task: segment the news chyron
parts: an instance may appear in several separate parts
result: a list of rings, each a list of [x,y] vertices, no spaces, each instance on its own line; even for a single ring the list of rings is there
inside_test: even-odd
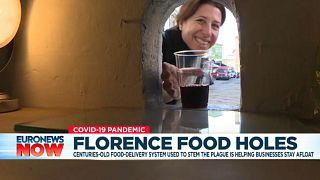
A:
[[[150,127],[104,127],[98,127],[94,126],[86,127],[79,126],[79,127],[70,127],[69,133],[61,134],[0,134],[0,159],[14,159],[18,160],[35,159],[41,160],[48,159],[66,159],[89,160],[173,160],[194,159],[305,159],[320,160],[320,134],[225,134],[158,134],[150,133]]]

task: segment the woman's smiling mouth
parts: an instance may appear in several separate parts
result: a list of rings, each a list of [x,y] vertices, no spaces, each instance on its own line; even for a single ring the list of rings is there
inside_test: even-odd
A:
[[[211,41],[207,39],[204,39],[197,37],[194,38],[195,42],[197,42],[199,45],[204,46],[209,46]]]

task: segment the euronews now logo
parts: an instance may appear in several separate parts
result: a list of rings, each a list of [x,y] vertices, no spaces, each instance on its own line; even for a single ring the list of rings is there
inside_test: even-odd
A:
[[[16,149],[16,156],[37,157],[45,156],[50,157],[54,156],[56,157],[60,157],[62,151],[64,146],[64,136],[31,136],[25,135],[27,136],[17,136],[16,139],[16,144],[17,142]]]

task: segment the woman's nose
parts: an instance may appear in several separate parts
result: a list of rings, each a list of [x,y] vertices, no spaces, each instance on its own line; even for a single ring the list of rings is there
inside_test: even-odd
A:
[[[212,30],[211,25],[208,24],[204,24],[202,27],[202,31],[204,35],[209,36],[210,36]]]

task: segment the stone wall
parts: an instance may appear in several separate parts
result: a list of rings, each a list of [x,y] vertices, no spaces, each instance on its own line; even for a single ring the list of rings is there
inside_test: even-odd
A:
[[[1,75],[1,79],[5,76],[10,79],[9,92],[20,99],[22,107],[42,107],[75,108],[87,109],[105,107],[143,107],[141,51],[141,23],[146,1],[121,0],[117,1],[111,0],[47,0],[41,1],[30,0],[22,2],[22,23],[15,41],[14,63],[10,65],[13,69]]]
[[[237,0],[236,5],[237,11],[240,18],[240,51],[242,83],[242,110],[246,111],[261,112],[281,112],[293,114],[303,117],[308,117],[313,116],[314,106],[314,96],[320,92],[313,92],[313,85],[315,81],[315,72],[317,60],[319,63],[320,23],[319,17],[320,15],[320,2],[316,0],[303,1],[295,0],[272,1],[268,0]]]

